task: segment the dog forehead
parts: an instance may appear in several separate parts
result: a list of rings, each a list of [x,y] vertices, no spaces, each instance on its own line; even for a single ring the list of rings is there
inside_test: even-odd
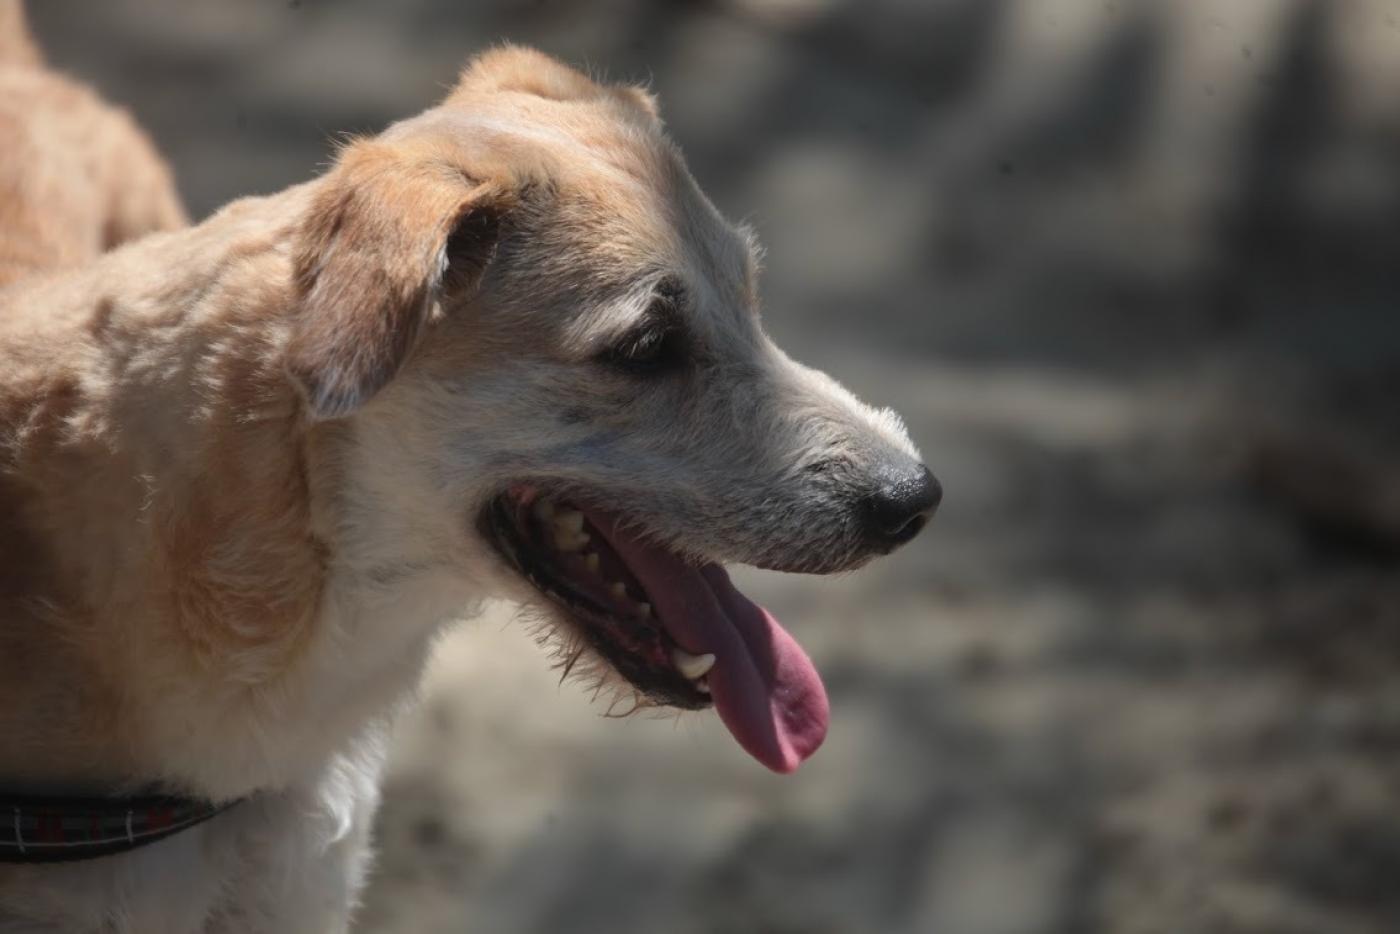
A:
[[[436,145],[462,158],[465,168],[527,180],[541,180],[542,176],[554,181],[612,175],[620,181],[660,188],[680,168],[679,157],[657,120],[644,121],[611,98],[564,102],[511,91],[456,95],[420,115],[395,123],[382,134],[385,141]]]

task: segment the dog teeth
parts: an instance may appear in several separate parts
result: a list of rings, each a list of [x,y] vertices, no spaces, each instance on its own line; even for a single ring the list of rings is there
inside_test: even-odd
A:
[[[693,682],[695,688],[701,693],[706,694],[710,694],[711,692],[707,679],[701,678]]]
[[[694,681],[706,675],[714,666],[716,659],[714,654],[708,653],[696,656],[681,649],[677,648],[672,650],[672,661],[679,672],[688,679]]]
[[[618,599],[624,599],[627,595],[626,588],[624,584],[620,582],[614,582],[609,585],[609,593],[614,597]]]
[[[590,540],[590,536],[583,531],[584,517],[581,512],[569,508],[555,509],[551,503],[547,516],[540,515],[541,521],[548,521],[552,528],[552,536],[555,547],[561,551],[570,552],[580,551]]]
[[[639,617],[648,618],[652,616],[652,608],[650,604],[645,602],[639,602],[636,604]]]
[[[588,534],[580,531],[572,533],[560,530],[556,525],[553,539],[555,547],[560,551],[571,552],[581,551],[590,540]]]
[[[577,510],[565,508],[554,514],[552,520],[556,533],[563,532],[573,535],[581,534],[583,528],[584,518],[583,514]]]
[[[584,554],[584,563],[587,570],[594,574],[598,573],[600,566],[600,560],[599,555],[595,552],[588,552]]]

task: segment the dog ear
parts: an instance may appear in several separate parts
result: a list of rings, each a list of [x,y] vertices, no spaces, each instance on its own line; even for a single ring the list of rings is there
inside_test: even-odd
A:
[[[340,418],[358,409],[395,376],[444,298],[467,293],[477,285],[495,247],[503,202],[498,187],[472,180],[445,159],[418,158],[387,145],[370,141],[352,144],[338,160],[303,221],[294,262],[300,308],[287,351],[287,369],[304,394],[314,419]]]
[[[449,98],[475,93],[516,92],[559,101],[574,101],[594,98],[603,93],[603,88],[584,73],[550,56],[531,48],[507,43],[482,53],[471,60],[461,74],[457,85]]]
[[[600,84],[583,72],[537,50],[507,43],[478,55],[465,68],[448,100],[464,100],[476,94],[516,92],[560,102],[611,101],[622,105],[624,114],[645,124],[660,123],[660,112],[656,100],[645,88],[638,86]]]

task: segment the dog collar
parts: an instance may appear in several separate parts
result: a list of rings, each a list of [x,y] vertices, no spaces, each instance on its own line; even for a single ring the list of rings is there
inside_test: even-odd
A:
[[[0,863],[36,863],[78,861],[125,852],[158,841],[208,820],[238,802],[217,803],[167,796],[148,796],[127,798],[7,797],[0,794]]]

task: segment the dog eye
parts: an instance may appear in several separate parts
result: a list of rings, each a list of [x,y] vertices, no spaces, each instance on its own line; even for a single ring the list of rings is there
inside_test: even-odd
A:
[[[601,357],[604,363],[635,376],[648,376],[674,369],[682,363],[684,358],[684,335],[678,321],[678,310],[682,295],[679,287],[664,282],[657,292],[643,318],[643,323],[607,349]]]
[[[608,349],[604,354],[604,361],[614,367],[636,375],[650,375],[674,368],[680,364],[683,354],[681,335],[678,328],[665,324],[649,324],[629,334]]]

